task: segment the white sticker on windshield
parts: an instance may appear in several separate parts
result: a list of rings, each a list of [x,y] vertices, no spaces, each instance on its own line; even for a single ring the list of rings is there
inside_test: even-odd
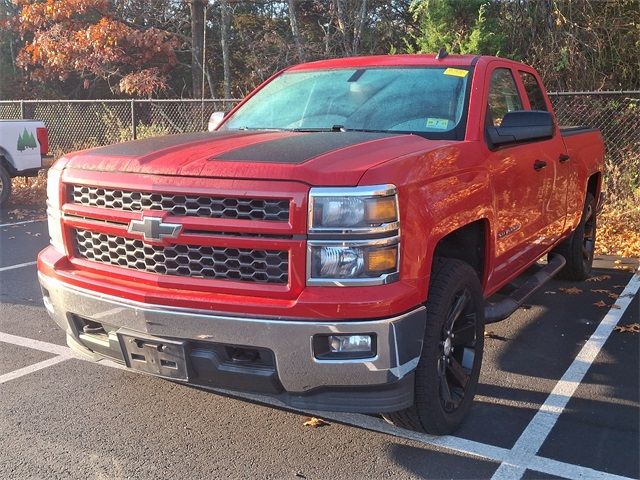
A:
[[[449,127],[448,126],[449,120],[445,119],[437,118],[433,118],[429,117],[428,119],[427,117],[426,127],[429,128],[445,130]]]

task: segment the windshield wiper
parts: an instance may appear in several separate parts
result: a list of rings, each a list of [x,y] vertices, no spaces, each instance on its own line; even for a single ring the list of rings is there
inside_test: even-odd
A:
[[[350,128],[346,128],[342,130],[348,132],[355,132],[376,133],[392,133],[394,132],[390,130],[376,129],[364,129]]]
[[[297,132],[344,132],[345,130],[344,126],[340,125],[333,125],[332,127],[328,128],[311,128],[303,127],[290,129],[290,131]]]

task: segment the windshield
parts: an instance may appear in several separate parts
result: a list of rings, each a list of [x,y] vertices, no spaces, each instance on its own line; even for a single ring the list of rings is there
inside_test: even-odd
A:
[[[348,130],[416,133],[434,139],[462,139],[464,135],[464,121],[469,70],[460,68],[367,68],[363,69],[345,69],[293,72],[285,73],[275,78],[252,97],[224,123],[220,130],[251,129],[271,129],[300,131],[331,130],[337,131]]]

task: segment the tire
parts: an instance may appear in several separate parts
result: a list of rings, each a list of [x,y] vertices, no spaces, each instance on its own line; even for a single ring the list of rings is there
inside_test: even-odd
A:
[[[557,274],[556,278],[566,280],[581,281],[587,279],[591,272],[595,248],[597,224],[596,213],[596,202],[594,197],[591,193],[587,193],[582,216],[579,225],[571,235],[566,240],[553,250],[556,253],[564,256],[566,260],[566,264],[561,271]]]
[[[4,166],[0,164],[0,208],[4,208],[11,194],[11,189],[12,187],[11,182],[11,178],[8,173]]]
[[[477,387],[484,347],[484,301],[480,283],[476,273],[467,263],[455,259],[435,258],[427,303],[427,322],[422,352],[415,374],[414,405],[404,410],[383,414],[385,419],[397,426],[436,435],[450,434],[458,428],[469,410]],[[457,333],[452,340],[447,332]]]

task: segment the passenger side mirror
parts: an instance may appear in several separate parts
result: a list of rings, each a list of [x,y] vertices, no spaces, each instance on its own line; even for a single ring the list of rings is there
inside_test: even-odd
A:
[[[503,118],[500,126],[490,126],[486,128],[487,137],[493,147],[522,142],[547,139],[553,136],[554,128],[553,117],[549,112],[543,111],[523,111],[508,112]]]
[[[215,130],[222,122],[223,121],[225,116],[226,116],[226,112],[218,111],[213,113],[212,113],[208,122],[208,131],[211,132]]]

